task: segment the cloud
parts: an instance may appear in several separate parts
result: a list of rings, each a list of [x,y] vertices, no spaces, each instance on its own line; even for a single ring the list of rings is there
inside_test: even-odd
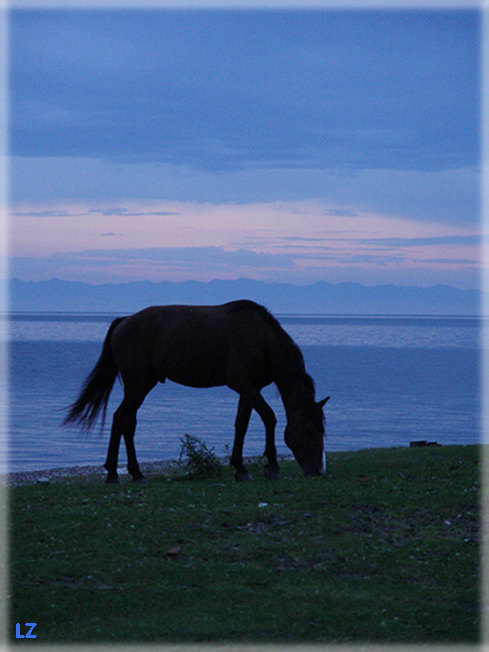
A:
[[[115,166],[106,160],[70,157],[48,157],[38,158],[13,156],[10,160],[10,195],[12,203],[49,206],[63,201],[71,204],[80,202],[105,208],[120,208],[118,202],[155,201],[164,202],[194,202],[218,205],[227,204],[239,205],[278,202],[298,202],[315,199],[344,213],[351,212],[385,214],[427,222],[476,224],[479,220],[479,199],[480,179],[477,170],[462,170],[435,172],[384,170],[369,170],[348,174],[338,174],[334,171],[302,169],[273,170],[248,169],[213,173],[188,167],[158,166],[150,162],[139,162]],[[331,213],[324,215],[325,221],[336,216]]]
[[[475,166],[478,158],[478,113],[479,95],[478,12],[460,12],[256,11],[156,11],[143,11],[88,12],[12,11],[10,29],[11,57],[11,154],[26,157],[56,156],[105,159],[121,164],[143,161],[215,172],[250,169],[409,170],[442,170]]]
[[[333,217],[354,217],[358,216],[358,211],[353,210],[344,208],[331,208],[323,211],[323,215]]]
[[[122,207],[104,207],[89,209],[86,214],[92,214],[101,215],[105,217],[131,217],[154,216],[170,216],[179,215],[180,213],[173,211],[144,211]],[[62,209],[45,209],[47,210],[15,211],[9,213],[11,217],[52,218],[79,217],[85,214]]]
[[[319,244],[313,249],[314,243],[303,242],[303,247],[279,253],[267,253],[240,248],[231,250],[216,246],[159,248],[151,247],[139,248],[93,249],[69,253],[59,253],[46,256],[11,256],[10,261],[10,277],[28,280],[40,280],[54,277],[96,283],[141,280],[163,281],[229,279],[244,278],[269,281],[283,281],[301,284],[315,282],[321,279],[333,282],[362,280],[363,283],[412,283],[424,285],[429,277],[431,283],[449,283],[466,287],[478,287],[480,263],[468,256],[450,255],[451,251],[439,250],[440,256],[411,256],[412,247],[400,250],[386,248],[376,252],[364,247],[355,247],[353,239],[350,243],[342,241],[338,247]]]
[[[10,262],[10,272],[12,277],[25,278],[49,278],[55,276],[62,278],[92,280],[99,282],[106,280],[112,281],[127,278],[139,279],[144,278],[183,278],[187,279],[204,278],[235,278],[241,275],[262,276],[270,273],[294,270],[294,261],[289,255],[262,253],[241,249],[229,251],[219,247],[180,247],[178,248],[133,248],[88,250],[69,253],[59,253],[43,257],[12,256]]]
[[[480,261],[476,259],[460,258],[425,258],[421,259],[415,259],[414,262],[419,263],[425,264],[440,265],[446,265],[463,266],[466,268],[470,268],[479,269]]]
[[[470,234],[466,235],[451,235],[428,237],[395,237],[373,238],[361,238],[355,241],[365,245],[376,247],[395,248],[430,246],[458,245],[459,246],[477,246],[481,244],[483,239],[481,235],[477,234]]]
[[[74,215],[63,210],[53,209],[54,210],[31,211],[24,212],[18,211],[9,213],[13,217],[25,217],[40,218],[63,217],[71,217]]]
[[[276,246],[288,250],[307,250],[321,252],[335,251],[348,249],[369,248],[390,250],[417,247],[435,247],[452,246],[475,247],[480,246],[485,239],[483,235],[477,234],[432,236],[428,237],[362,237],[354,232],[347,236],[342,236],[341,233],[348,233],[348,231],[334,231],[329,237],[276,236],[273,240],[263,241],[264,244]],[[242,244],[254,245],[258,243],[257,239],[251,239]],[[373,254],[378,257],[379,253]]]
[[[125,217],[157,216],[164,216],[179,215],[179,212],[169,211],[139,211],[122,207],[114,207],[110,208],[101,208],[91,209],[87,212],[90,214],[99,214],[108,217],[116,216]]]
[[[254,267],[259,268],[280,266],[293,267],[293,263],[290,256],[282,254],[260,253],[245,249],[231,250],[226,250],[220,247],[200,247],[148,248],[130,248],[81,251],[74,254],[55,254],[50,256],[50,260],[73,261],[79,261],[85,264],[93,264],[104,265],[112,263],[133,264],[137,262],[154,263],[166,266],[176,266],[191,267],[195,269],[208,266],[219,267]]]

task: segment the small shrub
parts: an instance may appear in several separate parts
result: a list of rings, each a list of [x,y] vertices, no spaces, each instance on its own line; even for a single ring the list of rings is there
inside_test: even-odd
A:
[[[202,479],[220,476],[223,472],[223,466],[218,458],[214,453],[214,449],[207,447],[206,443],[193,436],[187,434],[180,438],[181,445],[179,461],[185,472],[186,477],[194,479]]]

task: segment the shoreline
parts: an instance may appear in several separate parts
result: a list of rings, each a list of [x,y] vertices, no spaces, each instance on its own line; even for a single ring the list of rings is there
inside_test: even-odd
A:
[[[0,474],[0,486],[18,486],[48,483],[53,480],[59,480],[89,478],[98,476],[102,479],[105,479],[106,471],[103,465],[77,465],[69,467],[62,467],[40,470],[8,472]],[[181,468],[181,462],[175,458],[165,460],[140,462],[140,467],[144,475],[149,478],[158,474],[171,472]],[[413,441],[407,446],[378,447],[387,449],[404,448],[447,447],[436,442],[422,440],[420,441]],[[244,461],[248,464],[255,462],[264,456],[246,456]],[[293,454],[277,456],[279,462],[294,460]],[[129,475],[126,466],[120,465],[118,469],[118,474],[123,477]],[[447,446],[465,446],[470,445],[483,446],[482,441],[474,444],[451,444]],[[229,464],[229,457],[221,457],[220,460],[223,465]],[[371,450],[377,447],[370,449],[356,449],[359,450]],[[337,451],[341,452],[356,452],[354,451]],[[329,454],[336,451],[328,451]]]
[[[86,477],[89,478],[98,476],[102,479],[106,476],[106,469],[101,465],[84,465],[82,466],[63,467],[40,470],[11,472],[0,474],[0,485],[13,486],[48,483],[53,480],[78,479]],[[141,462],[140,467],[144,474],[149,477],[158,473],[171,471],[176,469],[179,465],[178,460],[163,460],[154,462]],[[123,467],[118,467],[118,473],[122,476],[129,475],[125,466]]]
[[[0,486],[18,486],[48,483],[52,481],[71,479],[91,478],[98,476],[104,481],[107,472],[102,465],[83,465],[81,466],[63,467],[40,470],[9,472],[0,474]],[[176,458],[166,460],[140,462],[141,471],[147,478],[164,473],[169,473],[181,468],[181,463]],[[126,466],[120,465],[117,470],[120,477],[129,476]],[[290,460],[294,459],[292,455],[277,455],[278,461]],[[252,463],[263,456],[250,456],[245,458],[245,463]],[[225,466],[230,462],[227,456],[219,459]]]

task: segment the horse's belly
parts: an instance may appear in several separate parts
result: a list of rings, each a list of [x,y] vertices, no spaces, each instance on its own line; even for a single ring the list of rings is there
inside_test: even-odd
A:
[[[166,373],[165,377],[169,380],[182,385],[199,388],[203,388],[224,385],[226,384],[226,379],[224,375],[211,375],[199,373],[192,374],[179,372],[174,372]]]
[[[167,358],[161,369],[164,377],[179,384],[194,387],[212,387],[226,384],[227,375],[225,362],[215,357],[194,353],[194,355],[184,355],[176,356],[174,360]]]

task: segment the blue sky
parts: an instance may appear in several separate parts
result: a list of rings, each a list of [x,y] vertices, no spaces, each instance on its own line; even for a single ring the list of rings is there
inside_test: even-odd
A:
[[[10,13],[10,128],[11,274],[30,279],[57,277],[96,282],[140,279],[172,280],[246,277],[304,283],[320,280],[429,285],[441,282],[471,288],[478,284],[480,219],[478,194],[480,69],[479,64],[479,17],[476,11],[435,10],[262,11],[84,11],[24,10]]]

